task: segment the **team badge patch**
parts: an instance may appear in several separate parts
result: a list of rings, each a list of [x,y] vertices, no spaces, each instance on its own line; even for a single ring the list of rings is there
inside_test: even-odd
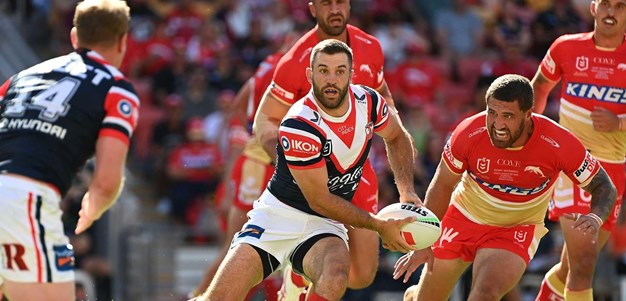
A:
[[[260,238],[264,232],[265,230],[264,228],[251,224],[247,224],[244,229],[238,233],[237,237],[239,237],[239,238],[248,236],[256,238]]]
[[[69,244],[64,245],[57,245],[53,246],[53,250],[55,255],[55,264],[58,271],[70,271],[74,269],[75,261],[73,247]]]
[[[484,157],[477,160],[477,168],[478,172],[483,173],[483,174],[488,172],[490,168],[490,159]]]
[[[133,111],[132,106],[129,101],[128,101],[124,99],[118,103],[118,112],[122,115],[126,117],[130,117]]]

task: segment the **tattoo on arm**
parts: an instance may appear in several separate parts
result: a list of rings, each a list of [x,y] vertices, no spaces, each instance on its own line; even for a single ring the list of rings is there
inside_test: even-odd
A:
[[[591,194],[591,212],[595,213],[605,221],[612,210],[616,199],[617,193],[615,187],[603,168],[601,168],[588,185],[582,188]]]

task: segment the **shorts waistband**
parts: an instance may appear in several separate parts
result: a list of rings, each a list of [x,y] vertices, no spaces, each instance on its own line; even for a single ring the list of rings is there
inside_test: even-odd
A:
[[[46,183],[23,176],[15,174],[0,174],[0,186],[17,187],[25,190],[34,191],[40,194],[45,195],[55,195],[61,199],[61,195],[57,188],[50,184]]]

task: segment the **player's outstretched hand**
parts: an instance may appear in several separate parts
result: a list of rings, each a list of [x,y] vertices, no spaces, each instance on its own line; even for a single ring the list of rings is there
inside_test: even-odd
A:
[[[404,274],[403,282],[406,284],[413,272],[415,272],[418,267],[424,263],[426,263],[427,273],[432,273],[434,261],[434,255],[432,249],[429,247],[424,249],[413,251],[406,254],[399,258],[394,266],[394,270],[393,277],[396,280],[400,278]]]
[[[602,220],[596,215],[592,213],[583,215],[579,213],[567,213],[562,216],[573,221],[572,228],[573,228],[579,231],[584,235],[589,235],[591,238],[591,242],[595,244],[598,239],[598,235],[600,228],[602,225]]]
[[[416,193],[408,193],[410,194],[405,194],[400,196],[399,201],[401,203],[411,203],[419,207],[421,207],[423,206],[423,202]]]
[[[391,218],[381,219],[377,231],[380,237],[383,244],[383,247],[391,251],[401,252],[406,253],[415,249],[405,241],[401,234],[400,228],[404,225],[416,221],[415,217],[407,217],[401,219],[395,218]]]
[[[86,230],[92,225],[94,221],[98,219],[100,215],[96,206],[93,206],[89,200],[89,191],[84,196],[81,203],[81,209],[78,214],[79,214],[79,219],[75,230],[75,234],[80,234]]]

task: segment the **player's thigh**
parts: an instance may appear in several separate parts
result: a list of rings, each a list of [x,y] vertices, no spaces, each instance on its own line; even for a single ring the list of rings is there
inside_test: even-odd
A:
[[[433,266],[433,272],[430,274],[427,273],[427,269],[423,269],[415,296],[417,296],[416,301],[444,301],[448,299],[459,278],[471,263],[469,262],[465,262],[458,258],[454,259],[443,259],[435,258]]]
[[[203,300],[242,300],[247,294],[249,290],[263,279],[263,265],[259,253],[250,245],[245,243],[241,243],[232,248],[227,254],[220,266],[208,290],[210,299],[200,299]]]
[[[2,288],[5,295],[9,300],[32,301],[48,300],[49,301],[75,301],[75,284],[73,281],[69,282],[49,283],[24,283],[8,281],[5,281]]]
[[[344,275],[347,279],[350,263],[349,253],[345,241],[337,236],[330,235],[316,241],[307,252],[302,261],[302,266],[304,274],[315,283],[318,283],[322,275],[336,274]]]
[[[358,228],[352,228],[348,230],[349,242],[349,250],[351,266],[350,267],[350,274],[349,287],[354,288],[362,288],[371,284],[376,274],[378,268],[379,248],[379,238],[377,233],[368,229]]]
[[[470,295],[484,294],[488,296],[496,295],[500,297],[504,296],[507,292],[514,288],[521,278],[527,266],[525,259],[510,251],[501,249],[483,248],[478,250],[473,266],[472,275],[472,289]]]

